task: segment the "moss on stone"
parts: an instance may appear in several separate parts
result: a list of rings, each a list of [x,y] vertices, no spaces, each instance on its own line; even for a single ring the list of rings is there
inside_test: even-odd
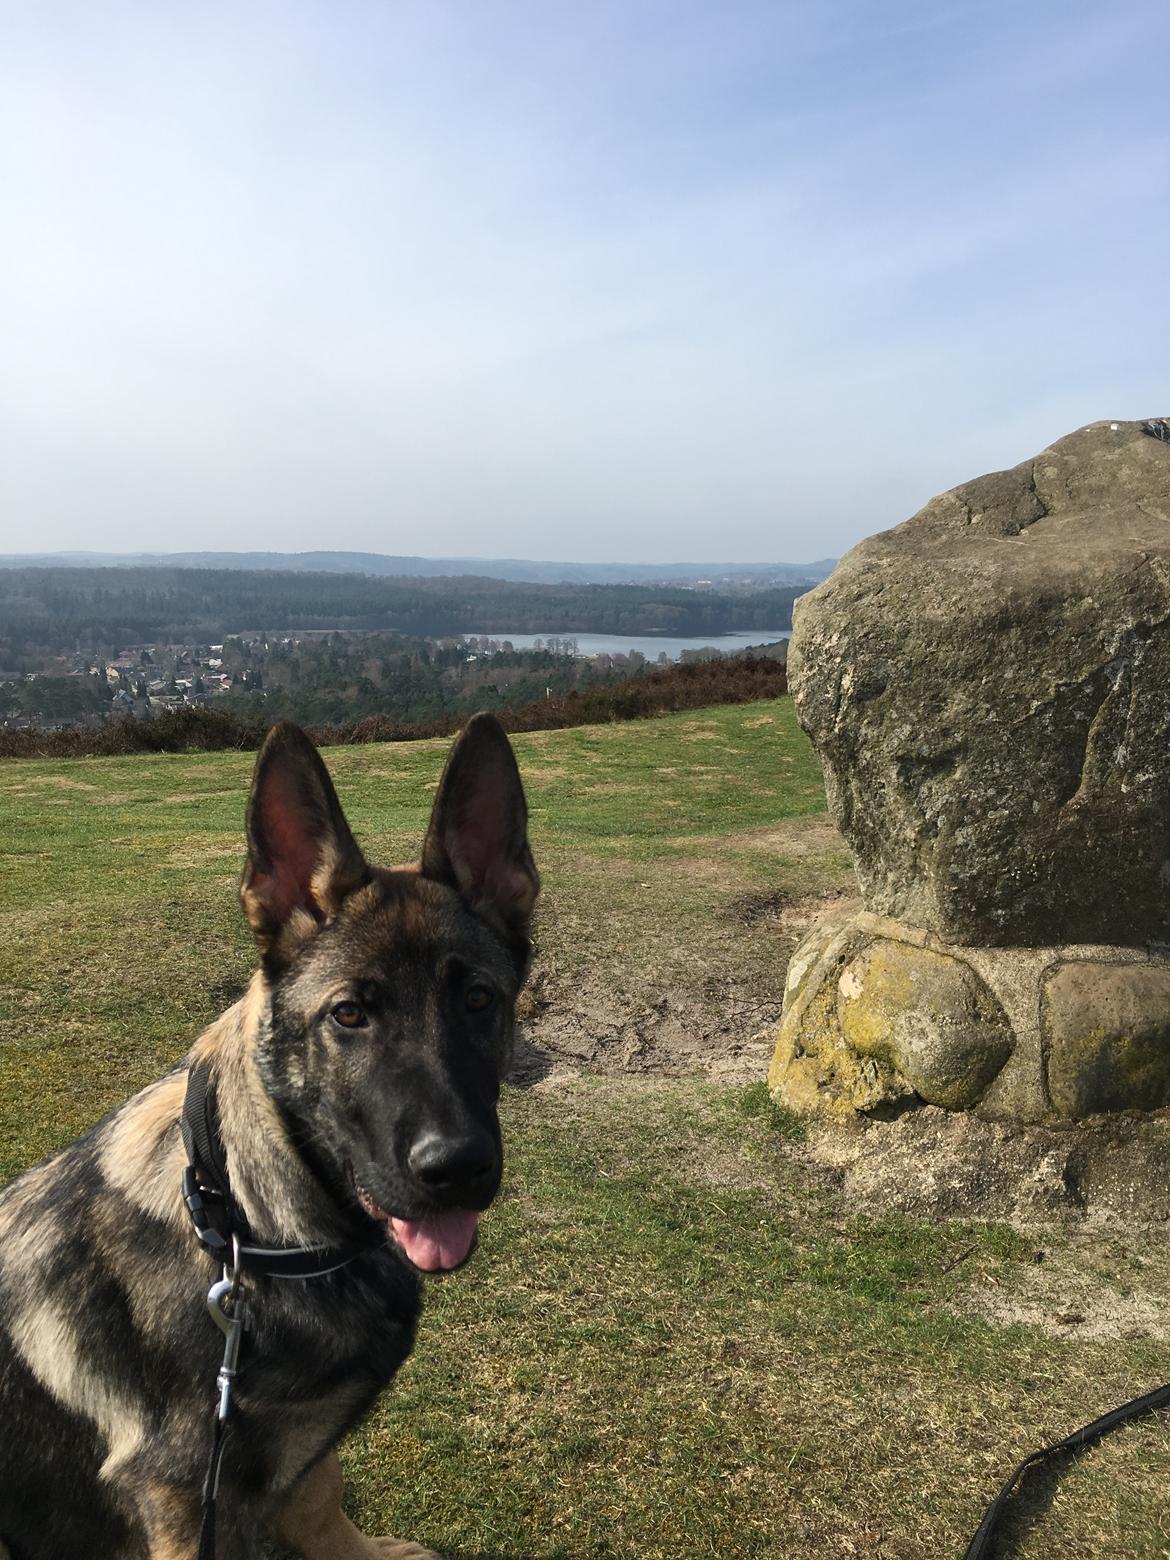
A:
[[[769,1088],[778,1101],[798,1113],[826,1115],[840,1119],[896,1103],[912,1095],[912,1089],[887,1060],[876,1056],[863,1056],[846,1041],[837,1022],[837,987],[842,969],[849,964],[864,941],[864,936],[839,918],[816,926],[792,957],[801,961],[801,969],[787,996],[769,1074]]]
[[[1170,971],[1163,967],[1129,963],[1109,965],[1086,960],[1063,963],[1050,972],[1043,985],[1041,1009],[1049,1092],[1053,1108],[1059,1115],[1075,1119],[1104,1111],[1158,1109],[1170,1104]]]

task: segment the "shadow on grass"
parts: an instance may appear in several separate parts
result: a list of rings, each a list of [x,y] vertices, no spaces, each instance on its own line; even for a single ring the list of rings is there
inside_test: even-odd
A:
[[[552,1067],[552,1058],[535,1046],[526,1038],[522,1025],[518,1023],[516,1028],[512,1062],[507,1075],[507,1082],[516,1088],[525,1089],[540,1081],[548,1075]],[[511,1560],[511,1557],[490,1555],[485,1555],[482,1560]],[[467,1557],[467,1560],[479,1560],[479,1557]],[[548,1560],[557,1560],[556,1556]]]
[[[1062,1480],[1071,1470],[1083,1450],[1077,1449],[1054,1455],[1043,1463],[1029,1469],[1004,1511],[998,1534],[987,1552],[987,1560],[1011,1560],[1024,1540],[1037,1528],[1041,1526],[1052,1505]]]

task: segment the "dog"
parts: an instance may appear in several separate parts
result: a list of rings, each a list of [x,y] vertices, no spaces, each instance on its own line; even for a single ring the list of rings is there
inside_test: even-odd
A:
[[[241,902],[259,947],[259,966],[244,995],[200,1036],[186,1062],[0,1193],[0,1560],[255,1560],[273,1536],[308,1560],[439,1560],[406,1540],[365,1538],[342,1513],[337,1441],[358,1423],[412,1350],[424,1274],[455,1270],[472,1254],[479,1217],[497,1194],[503,1162],[496,1101],[512,1044],[514,1005],[530,964],[529,923],[540,885],[527,839],[527,808],[514,754],[499,722],[483,713],[468,722],[444,768],[418,866],[385,870],[368,864],[353,837],[320,754],[295,724],[273,726],[258,756],[248,808]]]

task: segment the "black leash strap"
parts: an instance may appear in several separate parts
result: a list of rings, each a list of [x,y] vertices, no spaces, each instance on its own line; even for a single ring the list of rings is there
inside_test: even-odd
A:
[[[216,1560],[216,1504],[220,1470],[226,1439],[227,1423],[220,1419],[217,1409],[214,1422],[211,1453],[202,1493],[202,1518],[197,1555],[197,1560]]]
[[[241,1288],[243,1272],[239,1259],[240,1246],[238,1237],[233,1237],[230,1265],[225,1264],[221,1279],[210,1288],[207,1301],[209,1313],[225,1339],[223,1360],[216,1381],[217,1396],[213,1423],[212,1444],[202,1492],[202,1517],[197,1560],[216,1560],[216,1506],[221,1466],[234,1404],[234,1390],[246,1318]]]
[[[246,1317],[241,1288],[244,1273],[279,1279],[320,1278],[345,1266],[365,1249],[359,1246],[326,1248],[269,1248],[254,1244],[245,1214],[230,1188],[226,1155],[219,1129],[215,1084],[206,1062],[191,1067],[180,1123],[188,1160],[182,1179],[182,1195],[201,1245],[222,1264],[222,1276],[208,1292],[208,1310],[225,1339],[223,1360],[216,1381],[217,1395],[209,1459],[202,1491],[202,1518],[196,1560],[216,1560],[216,1508],[222,1462],[234,1410],[234,1388]]]
[[[964,1560],[983,1560],[992,1553],[991,1545],[1006,1507],[1018,1483],[1030,1467],[1053,1456],[1075,1452],[1093,1444],[1119,1426],[1170,1405],[1170,1384],[1166,1384],[1107,1413],[1063,1439],[1032,1453],[1020,1462],[989,1507],[964,1556]]]

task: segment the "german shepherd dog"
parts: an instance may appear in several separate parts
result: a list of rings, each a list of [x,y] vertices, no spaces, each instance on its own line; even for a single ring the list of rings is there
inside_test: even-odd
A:
[[[310,1560],[438,1560],[410,1541],[365,1538],[342,1513],[336,1442],[361,1419],[412,1349],[422,1274],[457,1269],[473,1251],[477,1218],[497,1193],[503,1163],[496,1101],[511,1049],[514,1003],[530,962],[528,923],[540,885],[527,841],[527,809],[513,752],[498,722],[481,714],[468,723],[445,766],[418,867],[387,870],[368,865],[349,830],[323,762],[306,735],[288,722],[273,727],[258,757],[247,817],[247,855],[240,896],[260,949],[260,965],[245,994],[200,1036],[186,1062],[0,1193],[0,1560],[195,1560],[209,1552],[202,1507],[225,1338],[208,1313],[208,1289],[228,1271],[242,1287],[220,1310],[244,1321],[211,1528],[217,1560],[254,1560],[272,1536]],[[180,1120],[196,1070],[215,1096],[215,1133],[238,1227],[267,1255],[319,1254],[311,1277],[253,1269],[239,1246],[198,1228],[201,1197],[183,1178],[192,1156]]]

